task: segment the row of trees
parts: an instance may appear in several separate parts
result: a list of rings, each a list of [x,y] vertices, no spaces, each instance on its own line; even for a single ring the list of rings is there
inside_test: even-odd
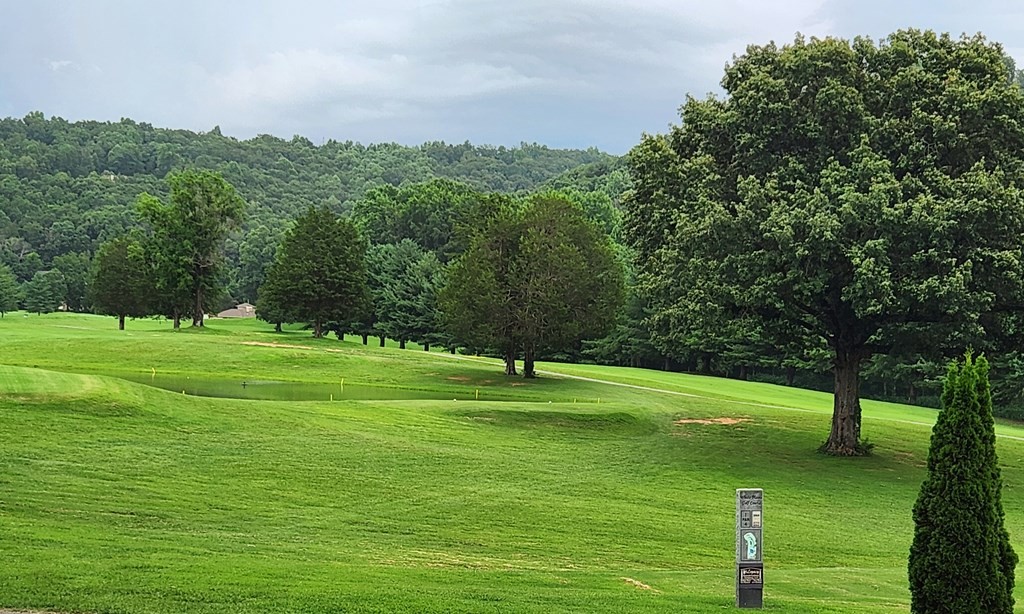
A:
[[[99,312],[117,316],[122,330],[125,318],[157,314],[169,317],[177,330],[183,316],[191,316],[193,326],[203,327],[205,316],[217,302],[223,289],[224,243],[228,233],[240,223],[245,209],[245,203],[230,184],[217,174],[207,171],[189,170],[169,175],[170,197],[165,201],[145,193],[138,197],[138,210],[148,224],[148,232],[143,235],[118,237],[102,245],[95,259],[89,293],[92,305]]]
[[[466,248],[442,252],[453,259],[448,264],[407,237],[394,244],[365,245],[354,224],[324,209],[309,209],[286,234],[260,293],[258,314],[270,322],[309,322],[317,338],[329,330],[360,334],[365,344],[370,334],[399,340],[403,348],[407,340],[415,340],[429,350],[431,344],[496,352],[506,359],[506,374],[516,374],[515,359],[523,355],[525,377],[534,377],[537,353],[578,346],[583,339],[601,336],[613,322],[623,294],[622,269],[609,238],[569,199],[546,193],[522,201],[497,195],[480,195],[465,214],[478,222],[437,245],[439,249],[462,243]]]
[[[310,207],[284,235],[259,287],[258,315],[279,328],[283,322],[308,322],[316,338],[329,332],[361,334],[364,344],[370,335],[420,343],[427,349],[433,344],[499,353],[506,358],[508,374],[515,374],[515,359],[521,354],[525,358],[524,376],[535,376],[534,364],[540,353],[579,349],[582,340],[602,336],[613,323],[623,297],[623,268],[612,241],[590,217],[575,193],[545,192],[526,198],[476,192],[461,184],[442,180],[396,189],[379,189],[349,219],[324,208]],[[122,330],[126,318],[158,314],[172,319],[177,329],[182,316],[191,316],[193,326],[202,326],[204,317],[223,290],[224,238],[240,222],[245,203],[222,177],[202,170],[169,175],[170,197],[165,201],[143,193],[136,207],[146,222],[146,232],[123,236],[103,243],[95,259],[87,297],[97,311],[117,316]],[[364,232],[380,240],[372,245],[363,239]]]

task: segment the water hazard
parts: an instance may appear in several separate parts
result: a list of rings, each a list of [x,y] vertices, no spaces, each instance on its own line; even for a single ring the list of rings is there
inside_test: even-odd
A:
[[[175,375],[127,373],[103,373],[107,375],[188,395],[209,397],[285,401],[375,400],[471,400],[478,396],[479,400],[502,401],[512,399],[486,389],[458,392],[361,385],[275,381],[209,378]]]

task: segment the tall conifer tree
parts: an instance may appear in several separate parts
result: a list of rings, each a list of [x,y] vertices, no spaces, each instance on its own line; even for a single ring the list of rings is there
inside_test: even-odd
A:
[[[942,408],[933,431],[928,459],[928,474],[913,510],[915,532],[908,565],[913,612],[917,614],[1010,614],[1013,610],[1014,571],[1017,560],[1005,528],[1000,493],[1002,485],[995,448],[995,437],[988,378],[989,364],[983,356],[974,361],[969,354],[963,364],[955,363],[949,366],[942,397]]]

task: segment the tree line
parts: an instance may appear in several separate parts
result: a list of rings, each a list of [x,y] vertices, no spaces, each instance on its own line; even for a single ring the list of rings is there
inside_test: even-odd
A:
[[[524,197],[474,191],[463,184],[439,180],[374,194],[371,205],[358,207],[352,216],[340,216],[325,207],[309,207],[284,233],[258,290],[257,316],[281,329],[283,323],[307,323],[317,339],[331,332],[360,334],[365,345],[370,336],[399,340],[401,348],[413,340],[429,351],[432,343],[446,348],[495,353],[506,359],[506,374],[516,374],[515,361],[522,356],[525,377],[536,376],[534,364],[542,352],[578,348],[583,340],[603,335],[613,322],[624,295],[622,266],[612,241],[572,192],[545,191]],[[165,200],[143,193],[136,205],[146,224],[144,231],[107,241],[98,249],[87,294],[98,312],[117,316],[123,330],[126,318],[163,314],[178,328],[183,317],[192,317],[192,326],[203,327],[205,315],[223,291],[224,243],[229,231],[241,222],[246,205],[233,187],[215,172],[190,170],[168,175],[170,197]]]

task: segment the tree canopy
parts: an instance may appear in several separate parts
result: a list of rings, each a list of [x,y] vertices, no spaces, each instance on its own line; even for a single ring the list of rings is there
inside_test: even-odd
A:
[[[359,318],[368,307],[365,257],[366,245],[351,222],[337,216],[325,208],[310,208],[285,234],[261,289],[258,308],[266,312],[261,317],[271,320],[311,323],[315,337],[321,337],[328,323],[347,323]]]
[[[95,312],[118,317],[120,330],[124,329],[125,317],[143,317],[149,315],[153,289],[146,257],[141,243],[134,238],[128,236],[110,240],[101,246],[94,260],[90,277],[89,292],[89,300]]]
[[[24,285],[24,304],[26,311],[38,314],[49,313],[56,311],[61,307],[66,288],[63,275],[57,270],[37,271],[31,280]]]
[[[638,254],[641,283],[651,302],[654,340],[668,353],[696,336],[711,340],[724,331],[732,339],[756,329],[769,340],[792,342],[808,349],[827,344],[835,374],[835,402],[831,434],[822,449],[838,456],[863,453],[858,385],[862,362],[871,355],[889,352],[897,340],[928,338],[935,349],[974,342],[1002,314],[1022,306],[1024,204],[1018,186],[1024,185],[1020,153],[1024,144],[1024,95],[1009,79],[1001,48],[979,36],[959,38],[906,29],[881,41],[797,38],[791,45],[752,46],[725,69],[725,98],[688,99],[682,108],[682,123],[665,135],[645,136],[628,159],[635,189],[627,205],[626,231]]]
[[[138,208],[150,225],[153,239],[149,250],[153,256],[157,273],[157,287],[173,300],[172,310],[176,311],[184,306],[181,302],[187,293],[193,326],[203,326],[204,315],[216,302],[217,296],[223,289],[222,278],[224,259],[224,244],[229,232],[240,224],[245,210],[245,203],[230,184],[218,174],[207,171],[188,170],[168,175],[170,194],[167,204],[148,194],[140,195]]]
[[[498,199],[483,204],[485,211],[477,216],[484,221],[470,240],[468,249],[451,267],[447,284],[442,293],[442,302],[449,331],[456,340],[472,348],[496,348],[505,356],[507,375],[515,374],[515,357],[522,351],[524,359],[524,377],[534,377],[534,360],[539,351],[571,348],[584,339],[602,336],[612,327],[623,296],[623,274],[608,237],[589,221],[578,206],[564,198],[545,195],[532,198],[523,204]]]
[[[373,306],[373,333],[398,340],[402,345],[409,340],[420,342],[428,351],[432,341],[438,340],[442,325],[438,302],[438,294],[444,282],[444,269],[434,252],[426,251],[410,239],[405,239],[398,243],[373,246],[368,254],[367,263]]]

